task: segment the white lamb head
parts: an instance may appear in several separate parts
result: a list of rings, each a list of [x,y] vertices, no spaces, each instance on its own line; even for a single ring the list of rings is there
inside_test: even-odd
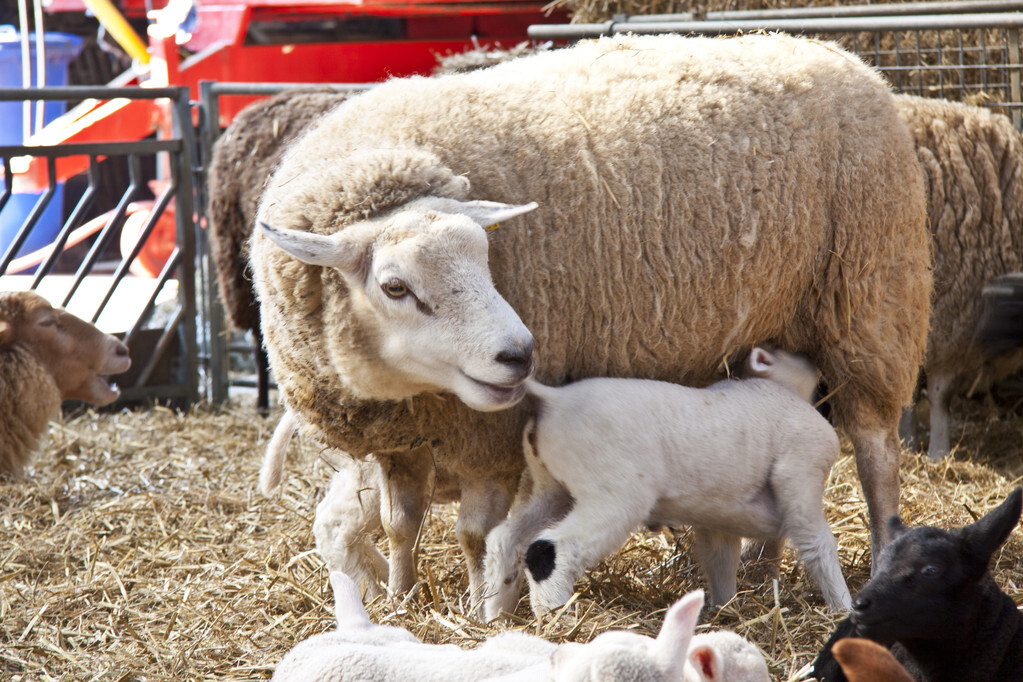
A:
[[[757,648],[734,633],[719,631],[694,636],[695,627],[704,602],[703,590],[696,590],[684,596],[668,610],[658,636],[654,639],[627,631],[613,631],[602,634],[587,644],[570,643],[561,645],[552,657],[552,676],[555,682],[622,682],[628,680],[641,680],[652,682],[768,682],[770,678],[766,663]]]
[[[536,203],[514,205],[485,201],[461,201],[445,197],[431,196],[411,201],[379,217],[355,223],[331,235],[276,228],[261,222],[262,232],[293,257],[308,264],[336,268],[349,286],[353,324],[361,325],[361,336],[374,344],[376,359],[347,369],[352,388],[368,398],[396,400],[431,391],[450,391],[475,410],[489,411],[507,408],[519,401],[524,393],[523,383],[533,370],[533,338],[516,313],[495,289],[488,265],[488,245],[485,228],[538,208]]]

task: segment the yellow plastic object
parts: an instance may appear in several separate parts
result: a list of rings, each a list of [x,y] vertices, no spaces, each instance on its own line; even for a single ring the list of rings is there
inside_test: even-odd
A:
[[[148,64],[150,58],[145,44],[123,16],[110,0],[84,0],[85,4],[98,20],[128,54],[133,58],[144,64]]]

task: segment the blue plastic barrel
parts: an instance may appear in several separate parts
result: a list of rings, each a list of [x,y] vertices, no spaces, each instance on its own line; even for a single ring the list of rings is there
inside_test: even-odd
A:
[[[68,66],[82,49],[82,38],[64,33],[44,32],[45,86],[62,86],[67,84]],[[4,254],[43,193],[15,193],[0,212],[0,258]],[[0,26],[0,88],[23,88],[22,76],[21,45],[19,32],[14,26]],[[19,252],[23,255],[44,247],[54,240],[62,224],[64,185],[59,183],[50,202]],[[24,110],[22,102],[0,102],[0,144],[17,145],[23,142],[23,118]],[[44,122],[48,123],[64,113],[66,105],[62,100],[44,103]],[[32,87],[40,86],[36,67],[35,35],[30,33],[30,62]],[[33,102],[31,121],[34,127],[37,103]]]

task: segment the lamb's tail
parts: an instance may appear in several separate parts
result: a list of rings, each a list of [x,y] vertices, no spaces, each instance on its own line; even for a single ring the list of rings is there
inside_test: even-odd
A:
[[[267,447],[260,473],[259,482],[260,489],[265,497],[274,497],[280,488],[284,463],[288,446],[292,436],[297,428],[298,420],[294,412],[287,410],[281,418]]]

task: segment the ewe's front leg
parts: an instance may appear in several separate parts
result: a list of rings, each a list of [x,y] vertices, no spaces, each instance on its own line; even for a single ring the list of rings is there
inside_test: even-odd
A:
[[[887,528],[887,519],[899,513],[899,448],[896,430],[896,419],[892,419],[890,427],[858,425],[855,421],[845,427],[854,447],[858,474],[868,507],[872,556],[872,573],[876,571],[877,557],[890,540]]]
[[[433,461],[427,448],[416,448],[410,451],[377,456],[382,471],[381,492],[381,521],[389,541],[389,589],[396,594],[404,593],[411,589],[417,580],[416,561],[416,545],[420,528],[429,504],[429,496],[433,474]]]
[[[694,552],[709,583],[710,603],[717,606],[725,604],[735,595],[737,588],[736,574],[739,566],[742,541],[741,537],[707,528],[693,527],[694,541],[693,546]]]
[[[461,483],[461,500],[455,530],[466,561],[469,586],[470,601],[473,611],[477,611],[484,600],[484,567],[487,536],[507,515],[511,499],[510,493],[506,486],[491,480],[463,481]]]
[[[487,535],[484,573],[485,589],[484,607],[486,620],[491,621],[499,617],[502,611],[512,613],[520,598],[526,549],[539,533],[565,515],[571,507],[572,501],[566,490],[546,473],[546,469],[538,468],[536,472],[524,471],[521,478],[519,488],[507,519]]]
[[[339,469],[334,475],[327,493],[316,509],[313,527],[317,550],[330,572],[340,571],[349,576],[359,588],[364,598],[371,599],[381,593],[379,582],[388,579],[388,563],[373,543],[372,534],[381,527],[380,512],[380,469],[378,463],[372,460],[358,461],[345,455],[338,460]]]

